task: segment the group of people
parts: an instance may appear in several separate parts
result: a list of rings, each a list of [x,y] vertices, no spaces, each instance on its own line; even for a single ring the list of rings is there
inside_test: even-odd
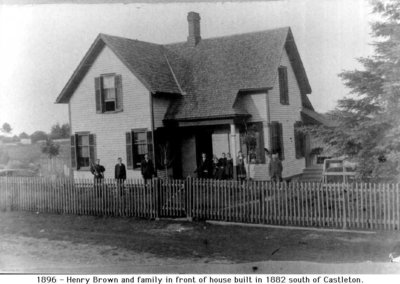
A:
[[[198,178],[212,178],[220,180],[231,180],[234,178],[233,169],[234,169],[233,160],[230,153],[223,153],[220,159],[215,154],[211,160],[207,157],[206,153],[202,153],[199,165],[194,172],[196,173]],[[282,181],[282,171],[283,169],[282,164],[277,153],[272,153],[269,165],[269,174],[272,181]],[[146,153],[141,163],[141,172],[142,176],[145,181],[150,180],[154,177],[155,173],[154,169],[154,165],[151,159],[150,160]],[[241,181],[245,180],[247,177],[245,158],[242,152],[238,152],[236,170],[237,179]],[[91,164],[90,170],[94,177],[95,181],[101,181],[104,177],[105,167],[100,164],[100,159],[97,159],[95,164]],[[118,158],[118,162],[115,166],[114,177],[121,182],[126,181],[126,167],[122,162],[122,158]]]
[[[219,158],[214,154],[212,160],[209,160],[206,153],[202,153],[201,160],[197,169],[193,172],[196,173],[198,178],[212,178],[222,180],[230,180],[234,178],[233,173],[233,160],[230,153],[222,153],[221,158]],[[282,162],[280,161],[278,153],[273,153],[270,155],[269,168],[269,175],[272,181],[278,182],[282,181],[282,170],[283,172]],[[247,178],[246,165],[245,158],[242,152],[238,152],[236,170],[237,179],[241,181],[245,180]],[[269,155],[269,153],[266,149],[267,155]]]
[[[194,172],[196,173],[198,178],[213,178],[221,180],[230,180],[234,178],[233,171],[234,167],[232,158],[230,153],[223,153],[220,159],[215,154],[211,160],[207,157],[206,153],[202,153],[201,160],[198,167]],[[238,155],[236,168],[236,172],[239,179],[246,179],[246,170],[245,165],[244,158],[241,152],[239,152]]]
[[[149,159],[148,154],[144,154],[144,158],[141,162],[141,171],[143,179],[146,180],[152,179],[154,176],[154,167],[153,163],[151,159]],[[100,164],[100,159],[97,159],[95,164],[91,164],[90,170],[94,177],[95,181],[101,181],[104,177],[105,167]],[[122,182],[126,180],[126,168],[124,164],[122,163],[122,159],[123,158],[119,157],[115,166],[114,175],[115,179],[122,181]]]

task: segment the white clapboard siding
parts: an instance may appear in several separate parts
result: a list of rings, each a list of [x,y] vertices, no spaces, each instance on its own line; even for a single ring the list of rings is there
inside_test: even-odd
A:
[[[151,119],[149,91],[144,86],[128,69],[107,46],[103,49],[77,88],[72,97],[70,102],[71,114],[71,123],[72,133],[83,131],[89,131],[96,135],[97,145],[97,157],[101,159],[101,164],[106,167],[105,177],[110,178],[114,176],[114,168],[118,157],[121,157],[126,164],[126,150],[125,133],[136,128],[151,128]],[[115,113],[104,113],[100,114],[96,113],[95,98],[95,87],[94,78],[106,73],[114,73],[122,75],[123,101],[123,111]],[[74,178],[87,178],[91,177],[90,172],[80,170],[74,172]],[[140,177],[140,171],[127,170],[128,178],[136,178]]]

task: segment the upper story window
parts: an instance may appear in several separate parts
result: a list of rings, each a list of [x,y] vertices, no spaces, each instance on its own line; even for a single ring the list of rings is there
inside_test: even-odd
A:
[[[106,74],[95,78],[95,92],[96,112],[99,113],[122,111],[123,107],[122,81],[121,75],[111,74]]]
[[[279,82],[280,96],[280,103],[284,105],[288,105],[289,103],[289,97],[288,84],[287,67],[285,66],[280,66],[278,69]]]

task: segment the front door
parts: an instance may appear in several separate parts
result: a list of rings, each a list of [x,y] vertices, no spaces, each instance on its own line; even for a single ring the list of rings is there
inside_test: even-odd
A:
[[[196,158],[197,166],[201,160],[201,154],[205,152],[207,156],[211,161],[213,152],[212,143],[212,132],[209,130],[198,130],[200,131],[196,131]]]

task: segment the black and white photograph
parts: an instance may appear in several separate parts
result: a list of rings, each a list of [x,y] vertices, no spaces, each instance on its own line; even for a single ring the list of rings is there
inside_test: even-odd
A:
[[[33,283],[244,284],[291,283],[375,283],[367,275],[399,280],[400,262],[400,0],[266,0],[262,1],[116,0],[0,0],[0,275],[32,275]]]

